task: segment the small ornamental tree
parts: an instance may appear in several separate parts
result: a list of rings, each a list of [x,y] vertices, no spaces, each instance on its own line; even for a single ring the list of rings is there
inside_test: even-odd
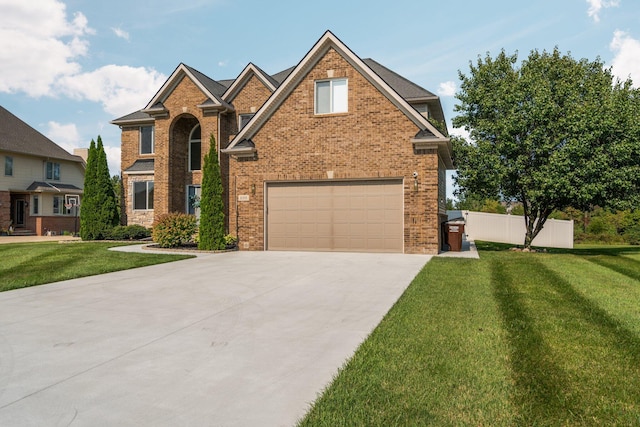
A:
[[[211,134],[210,141],[209,153],[204,157],[203,174],[200,201],[200,214],[199,237],[198,248],[202,250],[220,250],[225,248],[225,224],[223,194],[223,188],[215,138]]]

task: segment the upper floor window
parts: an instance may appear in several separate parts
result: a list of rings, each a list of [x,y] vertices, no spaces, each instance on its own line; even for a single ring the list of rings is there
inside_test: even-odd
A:
[[[254,113],[249,113],[245,114],[240,114],[239,117],[239,129],[237,130],[242,130],[246,125],[253,117],[256,114]]]
[[[140,154],[154,154],[154,126],[140,126]]]
[[[337,79],[318,81],[315,84],[315,113],[318,114],[339,113],[348,112],[348,86],[346,77],[341,79]]]
[[[192,171],[201,170],[201,129],[199,124],[192,129],[189,139],[189,169]]]
[[[48,162],[46,164],[46,175],[45,175],[47,180],[60,180],[60,163]]]
[[[13,158],[9,156],[5,156],[5,170],[4,172],[5,176],[13,176]]]

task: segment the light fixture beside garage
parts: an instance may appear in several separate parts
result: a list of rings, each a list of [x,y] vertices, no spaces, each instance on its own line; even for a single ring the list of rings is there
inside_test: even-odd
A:
[[[415,171],[413,173],[414,182],[413,185],[413,189],[414,191],[418,191],[418,173],[419,172]]]
[[[255,184],[251,184],[251,194],[254,195],[256,194],[256,186]]]

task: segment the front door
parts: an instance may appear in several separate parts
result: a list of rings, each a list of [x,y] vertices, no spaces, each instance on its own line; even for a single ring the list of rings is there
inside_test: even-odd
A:
[[[16,200],[15,211],[15,223],[16,227],[23,227],[25,224],[25,213],[26,203],[24,199],[18,199]]]

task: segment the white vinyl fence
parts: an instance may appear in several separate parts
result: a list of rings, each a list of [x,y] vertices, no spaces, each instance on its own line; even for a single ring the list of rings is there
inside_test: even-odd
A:
[[[465,220],[465,233],[468,240],[476,240],[523,245],[526,229],[524,217],[515,215],[496,214],[468,211],[447,211],[450,219],[461,217]],[[545,223],[543,228],[533,242],[533,246],[564,248],[573,248],[573,221],[548,219]]]

